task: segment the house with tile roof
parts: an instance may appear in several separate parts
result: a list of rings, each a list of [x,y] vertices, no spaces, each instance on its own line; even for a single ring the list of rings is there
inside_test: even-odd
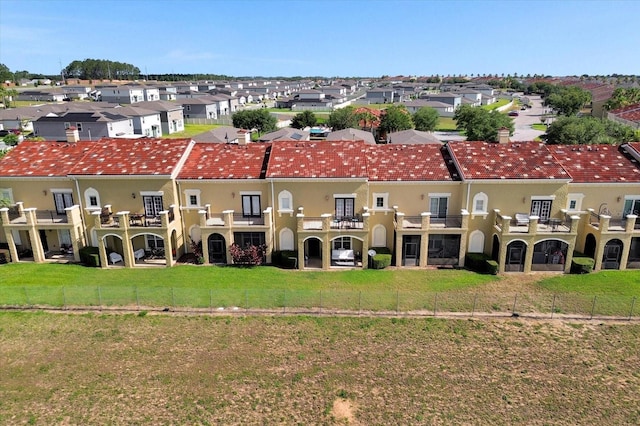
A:
[[[640,129],[640,102],[635,104],[629,105],[618,109],[607,112],[607,119],[618,122],[622,124],[636,129]]]
[[[596,269],[640,269],[640,227],[636,218],[640,212],[640,144],[575,146],[552,146],[534,142],[487,143],[470,141],[420,145],[401,144],[371,145],[362,140],[326,141],[277,140],[273,142],[243,144],[195,142],[188,139],[149,139],[127,140],[108,138],[97,141],[22,143],[0,162],[0,193],[10,206],[0,209],[0,244],[9,248],[12,260],[46,262],[59,253],[77,261],[78,249],[88,245],[97,246],[102,267],[134,267],[157,263],[171,267],[180,255],[191,250],[188,241],[202,242],[205,264],[230,263],[229,245],[266,244],[265,261],[269,262],[275,250],[290,253],[299,269],[367,268],[367,252],[384,247],[391,249],[396,267],[464,266],[467,253],[485,253],[498,262],[500,273],[538,271],[569,272],[574,250],[593,256]]]

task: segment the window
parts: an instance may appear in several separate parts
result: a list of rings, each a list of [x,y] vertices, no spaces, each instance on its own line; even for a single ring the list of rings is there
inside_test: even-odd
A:
[[[475,193],[473,200],[473,208],[472,212],[475,213],[487,213],[488,203],[488,197],[485,193],[481,192],[476,194]]]
[[[53,192],[52,190],[54,201],[55,207],[57,214],[62,214],[60,215],[66,214],[65,209],[74,205],[73,200],[72,193],[71,191],[67,192]]]
[[[386,236],[386,229],[383,225],[379,224],[374,226],[373,231],[373,242],[372,246],[375,247],[386,247],[387,243]]]
[[[374,209],[384,209],[388,208],[388,193],[373,193]]]
[[[628,198],[630,199],[625,199],[623,214],[624,217],[631,214],[633,215],[640,216],[640,198]]]
[[[289,191],[283,190],[278,194],[278,198],[279,210],[282,211],[293,211],[292,195]]]
[[[189,198],[189,204],[190,206],[194,206],[198,205],[197,195],[190,195]]]
[[[432,218],[446,218],[447,214],[448,202],[448,196],[444,196],[435,194],[430,194],[430,212]]]
[[[0,188],[0,206],[5,207],[8,205],[13,205],[14,203],[12,192],[12,188]]]
[[[64,126],[65,130],[70,128],[71,126],[69,122],[64,122]]]
[[[251,245],[258,246],[265,244],[265,233],[261,232],[234,232],[234,239],[235,243],[242,247],[246,247]]]
[[[280,232],[280,250],[295,250],[294,245],[294,235],[292,230],[288,228],[283,228]]]
[[[186,199],[187,207],[198,207],[201,205],[200,202],[200,190],[184,190]]]
[[[163,203],[163,196],[143,196],[143,203],[146,217],[151,218],[159,216],[160,212],[164,210]]]
[[[84,194],[85,198],[85,204],[87,208],[95,208],[100,207],[101,203],[100,202],[100,198],[98,192],[93,188],[89,188],[87,189],[86,189]]]
[[[336,250],[350,250],[351,248],[351,238],[349,237],[337,237],[333,242],[333,249]]]
[[[147,248],[152,249],[161,249],[165,248],[164,241],[161,237],[153,235],[146,235],[146,238]]]
[[[260,217],[261,215],[260,199],[260,195],[246,194],[248,195],[242,195],[242,212],[244,217]]]
[[[341,220],[344,218],[350,218],[354,216],[355,210],[355,198],[335,198],[335,213],[336,219]]]
[[[567,210],[572,211],[577,211],[581,210],[581,205],[583,197],[584,199],[584,194],[578,193],[570,193],[569,195],[568,193],[567,204]]]
[[[187,111],[191,111],[191,105],[186,105],[186,109]]]
[[[538,216],[541,223],[545,223],[549,220],[551,210],[552,200],[539,200],[533,199],[532,201],[530,215],[533,216]]]
[[[76,127],[79,132],[83,131],[82,130],[82,123],[76,123]]]

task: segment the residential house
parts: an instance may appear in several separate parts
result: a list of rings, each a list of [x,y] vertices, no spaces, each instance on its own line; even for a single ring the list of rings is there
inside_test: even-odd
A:
[[[430,132],[419,131],[414,129],[409,129],[402,131],[395,132],[387,134],[387,144],[393,144],[410,145],[419,144],[433,144],[442,145],[442,142]]]
[[[218,119],[218,113],[219,101],[211,99],[209,95],[203,97],[178,99],[183,108],[184,119],[194,118],[211,119]]]
[[[58,91],[48,90],[29,90],[18,92],[16,99],[19,101],[54,102],[61,102],[67,98],[66,94],[62,92]]]
[[[124,85],[120,86],[108,85],[97,85],[96,89],[100,90],[101,94],[101,101],[106,102],[111,102],[121,104],[130,104],[145,101],[145,89],[140,86],[130,86]],[[158,94],[158,100],[159,98],[159,92]]]
[[[287,127],[285,127],[276,131],[264,134],[259,137],[258,142],[271,142],[281,140],[306,141],[310,140],[310,131],[309,131]]]
[[[607,112],[607,119],[618,122],[624,125],[632,127],[636,129],[640,129],[640,103],[636,103],[628,106]]]
[[[251,134],[248,130],[236,128],[228,126],[221,126],[206,132],[193,136],[193,140],[197,142],[223,143],[230,144],[237,144],[244,145],[250,142],[250,138]]]
[[[395,102],[396,93],[394,89],[389,87],[384,88],[375,88],[367,90],[365,96],[365,100],[369,103],[380,104],[387,103],[391,103]]]
[[[155,111],[160,113],[160,118],[163,134],[172,134],[178,132],[184,131],[184,123],[183,106],[178,103],[160,100],[162,101],[145,102],[141,102],[136,105],[149,110]]]
[[[455,114],[455,110],[452,104],[437,101],[433,101],[422,99],[418,99],[412,101],[404,102],[403,104],[407,109],[410,113],[415,114],[420,108],[425,107],[436,109],[440,117],[451,117]]]
[[[122,107],[114,108],[113,112],[131,118],[133,123],[134,134],[142,135],[149,137],[158,138],[162,136],[161,116],[159,112],[141,107],[135,106],[124,106]],[[134,105],[140,105],[138,103]]]
[[[84,100],[89,98],[90,94],[93,90],[92,86],[78,85],[72,86],[63,86],[62,89],[67,98],[72,99]]]
[[[425,99],[431,101],[441,102],[452,106],[454,111],[461,105],[463,104],[463,100],[464,98],[461,94],[448,92],[442,92],[437,94],[429,93],[425,93],[421,94],[420,98]]]
[[[325,139],[328,141],[348,141],[363,140],[367,144],[376,145],[375,138],[371,131],[366,131],[358,129],[350,128],[330,132]]]
[[[132,136],[135,134],[134,129],[133,120],[129,117],[116,113],[105,111],[97,111],[93,112],[68,112],[60,114],[51,113],[45,116],[39,118],[33,122],[35,136],[44,138],[45,140],[54,141],[68,140],[69,136],[67,131],[72,128],[77,132],[78,138],[88,140],[96,140],[105,137],[117,137]]]

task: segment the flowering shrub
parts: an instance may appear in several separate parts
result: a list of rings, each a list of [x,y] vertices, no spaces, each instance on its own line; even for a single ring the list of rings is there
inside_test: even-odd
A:
[[[242,247],[235,243],[230,246],[230,253],[234,263],[237,264],[253,266],[262,264],[263,262],[267,246],[263,244],[258,246],[250,245]]]

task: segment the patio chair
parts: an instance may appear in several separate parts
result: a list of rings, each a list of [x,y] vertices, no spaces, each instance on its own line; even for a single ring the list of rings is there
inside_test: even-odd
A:
[[[116,252],[112,252],[110,253],[109,254],[109,259],[112,264],[118,263],[119,262],[123,262],[123,256]]]
[[[517,213],[515,214],[516,224],[518,226],[524,226],[529,224],[529,215],[525,214]]]

